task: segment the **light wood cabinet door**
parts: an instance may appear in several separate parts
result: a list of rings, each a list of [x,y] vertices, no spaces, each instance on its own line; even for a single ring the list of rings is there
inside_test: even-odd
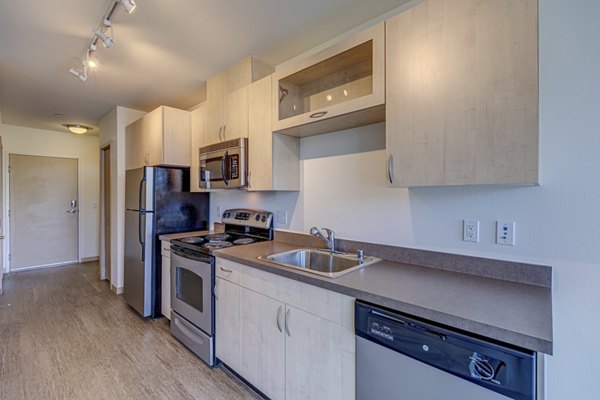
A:
[[[237,372],[250,382],[272,400],[280,400],[285,399],[286,376],[285,369],[285,347],[284,324],[285,304],[263,295],[240,286],[240,347],[241,365]]]
[[[125,148],[126,158],[125,164],[127,170],[149,166],[166,165],[186,167],[190,165],[190,113],[187,111],[161,106],[131,124],[126,129]]]
[[[293,307],[287,306],[286,311],[286,400],[343,400],[355,398],[355,335],[352,329],[338,325],[327,320]]]
[[[244,137],[248,137],[248,86],[245,86],[237,90],[224,96],[224,122],[222,134],[222,140],[229,140]]]
[[[190,190],[193,192],[197,192],[201,191],[199,177],[200,179],[199,150],[204,144],[204,116],[205,106],[202,105],[190,112],[191,121],[190,168]]]
[[[239,286],[221,278],[217,277],[216,282],[215,296],[216,300],[216,308],[215,345],[216,357],[232,368],[237,371],[240,369],[240,325],[239,314],[240,300],[239,296],[240,290]]]
[[[388,185],[402,187],[480,184],[534,184],[538,182],[538,65],[537,0],[428,0],[386,21],[386,143],[388,159],[387,172]]]
[[[272,77],[268,76],[251,84],[248,89],[248,136],[249,140],[248,155],[248,190],[257,191],[286,190],[300,190],[300,158],[299,153],[300,147],[299,138],[272,132]]]
[[[204,132],[204,145],[210,145],[222,141],[222,134],[224,122],[223,97],[218,97],[220,98],[207,100],[205,109]]]

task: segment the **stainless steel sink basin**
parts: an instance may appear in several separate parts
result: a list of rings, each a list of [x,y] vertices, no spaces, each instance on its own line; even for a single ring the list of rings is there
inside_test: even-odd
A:
[[[335,278],[351,272],[373,263],[380,261],[381,259],[369,256],[364,256],[362,260],[358,258],[356,254],[342,253],[319,249],[298,249],[274,254],[266,256],[260,256],[259,259],[280,265],[306,271],[331,278]]]

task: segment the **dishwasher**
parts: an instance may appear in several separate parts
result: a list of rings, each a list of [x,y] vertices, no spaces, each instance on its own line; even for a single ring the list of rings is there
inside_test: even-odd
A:
[[[355,305],[355,320],[357,355],[357,400],[498,400],[503,399],[536,400],[536,353],[479,338],[372,305],[357,301]]]

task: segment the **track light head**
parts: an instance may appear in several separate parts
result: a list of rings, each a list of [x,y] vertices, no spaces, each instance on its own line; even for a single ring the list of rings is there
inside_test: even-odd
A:
[[[94,32],[94,34],[103,44],[105,48],[109,48],[113,46],[114,42],[112,38],[106,36],[101,30],[97,29]]]
[[[72,68],[69,70],[69,74],[70,73],[76,77],[82,82],[85,82],[87,79],[87,72],[85,66],[83,70],[79,70]]]
[[[128,14],[130,14],[135,10],[136,6],[135,0],[118,0],[118,4],[119,2],[124,8]]]

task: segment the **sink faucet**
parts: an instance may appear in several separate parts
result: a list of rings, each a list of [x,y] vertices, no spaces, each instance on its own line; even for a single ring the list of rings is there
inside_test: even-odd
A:
[[[319,229],[316,227],[312,227],[310,231],[310,234],[319,238],[325,242],[330,251],[335,252],[335,235],[334,231],[328,228],[323,228]],[[325,237],[321,231],[322,230],[326,233],[327,237],[326,235]]]

